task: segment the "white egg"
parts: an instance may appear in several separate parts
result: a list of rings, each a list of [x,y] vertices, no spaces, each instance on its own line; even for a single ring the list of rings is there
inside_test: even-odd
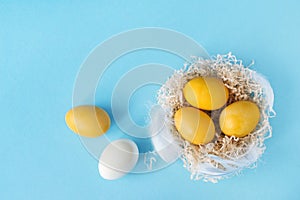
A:
[[[112,142],[105,148],[100,157],[98,165],[98,169],[101,176],[105,179],[110,180],[114,180],[120,178],[132,170],[136,164],[139,156],[139,153],[137,145],[132,141],[127,139],[121,139]]]
[[[162,108],[158,107],[157,107],[152,110],[151,115],[151,122],[152,122],[149,126],[149,131],[150,133],[153,146],[156,151],[163,160],[168,163],[171,163],[178,159],[180,155],[180,151],[181,149],[175,140],[169,128],[167,127],[166,126],[164,122],[165,118],[165,113]]]
[[[160,131],[162,132],[152,138],[152,143],[156,151],[163,160],[168,163],[171,163],[178,159],[180,155],[180,148],[178,144],[176,142],[174,138],[171,134],[170,130],[166,127],[165,127]]]

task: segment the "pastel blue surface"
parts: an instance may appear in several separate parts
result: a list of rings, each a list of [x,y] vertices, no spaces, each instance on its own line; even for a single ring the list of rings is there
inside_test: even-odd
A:
[[[160,199],[300,199],[299,184],[300,158],[299,104],[300,100],[299,85],[300,7],[299,1],[261,1],[257,0],[245,1],[163,1],[91,1],[84,3],[80,1],[54,1],[50,2],[30,1],[10,1],[0,0],[0,131],[1,135],[0,146],[0,199]],[[223,54],[230,51],[247,64],[255,59],[255,69],[268,77],[274,89],[277,117],[271,120],[273,127],[273,137],[266,142],[267,149],[256,169],[244,171],[241,176],[222,181],[217,184],[191,181],[188,173],[182,166],[182,162],[178,161],[169,167],[154,173],[138,175],[129,175],[116,181],[105,181],[98,174],[97,163],[87,152],[81,144],[79,138],[68,129],[64,121],[65,112],[71,108],[73,85],[80,65],[94,47],[111,36],[123,31],[143,27],[162,27],[176,30],[190,36],[204,46],[211,55],[219,53]],[[120,59],[110,70],[119,75],[117,64],[132,67],[145,63],[154,62],[167,64],[179,69],[183,61],[171,55],[150,50]],[[144,92],[154,91],[158,88],[153,86],[137,92],[132,98],[130,110],[135,109],[134,120],[138,121],[146,115],[144,104],[151,95],[142,96]],[[97,91],[97,97],[101,97],[101,91]],[[98,105],[104,102],[97,100]]]

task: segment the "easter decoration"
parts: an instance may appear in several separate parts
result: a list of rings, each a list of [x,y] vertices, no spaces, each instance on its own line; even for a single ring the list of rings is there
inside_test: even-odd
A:
[[[174,73],[159,90],[158,95],[158,103],[165,111],[164,121],[168,131],[170,132],[169,136],[180,148],[180,155],[185,167],[190,173],[191,179],[208,181],[213,182],[238,174],[242,169],[254,167],[266,148],[264,144],[265,139],[270,138],[272,131],[271,127],[269,123],[269,118],[275,115],[272,107],[274,98],[273,91],[268,81],[261,75],[255,71],[243,65],[241,60],[238,60],[230,53],[226,55],[218,55],[209,59],[203,59],[198,57],[194,57],[191,63],[185,64],[184,68],[176,71]]]
[[[155,126],[163,121],[165,126],[161,129],[161,135],[151,134],[153,146],[157,153],[166,163],[170,163],[179,156],[183,162],[184,166],[190,173],[190,178],[194,180],[202,180],[216,183],[220,180],[240,173],[242,169],[254,167],[266,148],[264,141],[272,136],[272,130],[268,119],[276,114],[272,109],[274,97],[273,90],[266,78],[250,68],[243,65],[241,60],[237,60],[235,56],[230,53],[225,55],[218,55],[209,59],[194,56],[190,62],[185,64],[183,68],[174,72],[161,87],[157,94],[157,103],[161,109],[152,116],[153,123],[148,132],[159,129]],[[120,178],[131,171],[137,165],[139,157],[139,148],[134,141],[127,139],[118,139],[107,145],[100,155],[98,166],[99,173],[104,179],[113,180]],[[93,105],[81,105],[73,108],[66,113],[65,120],[68,127],[78,135],[89,138],[101,137],[109,130],[111,123],[110,117],[105,110]]]
[[[89,106],[85,105],[87,106],[79,106],[75,107],[68,111],[65,117],[65,120],[68,127],[74,132],[82,136],[94,138],[102,135],[109,129],[110,125],[110,120],[109,116],[106,111],[98,107],[94,106]]]
[[[137,145],[132,141],[127,139],[121,139],[114,141],[107,146],[104,150],[99,160],[98,166],[99,174],[105,179],[110,180],[114,180],[120,178],[125,175],[133,169],[137,162],[139,153]],[[118,159],[113,159],[113,158],[117,158]]]

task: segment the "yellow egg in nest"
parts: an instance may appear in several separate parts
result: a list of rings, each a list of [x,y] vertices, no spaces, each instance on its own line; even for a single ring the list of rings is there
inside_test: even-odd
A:
[[[66,113],[65,118],[66,123],[69,128],[74,132],[82,136],[88,137],[92,137],[92,138],[100,136],[106,132],[109,129],[110,125],[110,120],[109,116],[106,111],[98,107],[94,106],[79,106],[73,108]]]
[[[214,137],[215,133],[215,127],[213,122],[211,118],[204,112],[195,108],[191,107],[184,107],[182,108],[181,108],[175,113],[174,118],[175,127],[184,139],[192,143],[197,145],[200,144],[206,144],[210,142]]]
[[[224,109],[221,113],[219,120],[220,127],[223,133],[229,136],[243,137],[247,135],[256,128],[260,118],[260,112],[258,107],[255,103],[248,101],[238,101],[236,102],[231,104]]]
[[[187,83],[186,84],[183,89],[183,94],[188,103],[195,107],[206,110],[215,110],[220,108],[225,105],[229,97],[229,93],[227,88],[221,80],[217,78],[211,77],[198,77],[191,80]]]

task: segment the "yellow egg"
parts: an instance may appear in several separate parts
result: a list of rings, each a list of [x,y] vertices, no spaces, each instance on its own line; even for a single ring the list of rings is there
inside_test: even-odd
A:
[[[96,137],[100,136],[106,132],[109,129],[110,125],[110,119],[108,114],[102,109],[95,106],[79,106],[73,108],[66,113],[65,118],[66,123],[69,128],[74,132],[82,136],[89,137]]]
[[[221,113],[219,121],[221,130],[223,131],[223,133],[229,136],[243,137],[247,135],[252,131],[254,130],[258,123],[260,118],[260,112],[258,107],[256,104],[249,101],[239,101],[234,103],[233,103],[225,108]]]
[[[192,143],[197,145],[200,144],[204,144],[208,143],[214,138],[215,132],[215,127],[213,122],[209,116],[205,113],[202,111],[192,107],[184,107],[180,109],[175,113],[174,120],[175,126],[176,128],[183,138]]]
[[[198,77],[189,81],[185,86],[183,90],[183,92],[184,96],[188,103],[195,107],[206,110],[213,110],[218,109],[225,105],[229,97],[228,90],[222,81],[222,80],[212,77]]]

